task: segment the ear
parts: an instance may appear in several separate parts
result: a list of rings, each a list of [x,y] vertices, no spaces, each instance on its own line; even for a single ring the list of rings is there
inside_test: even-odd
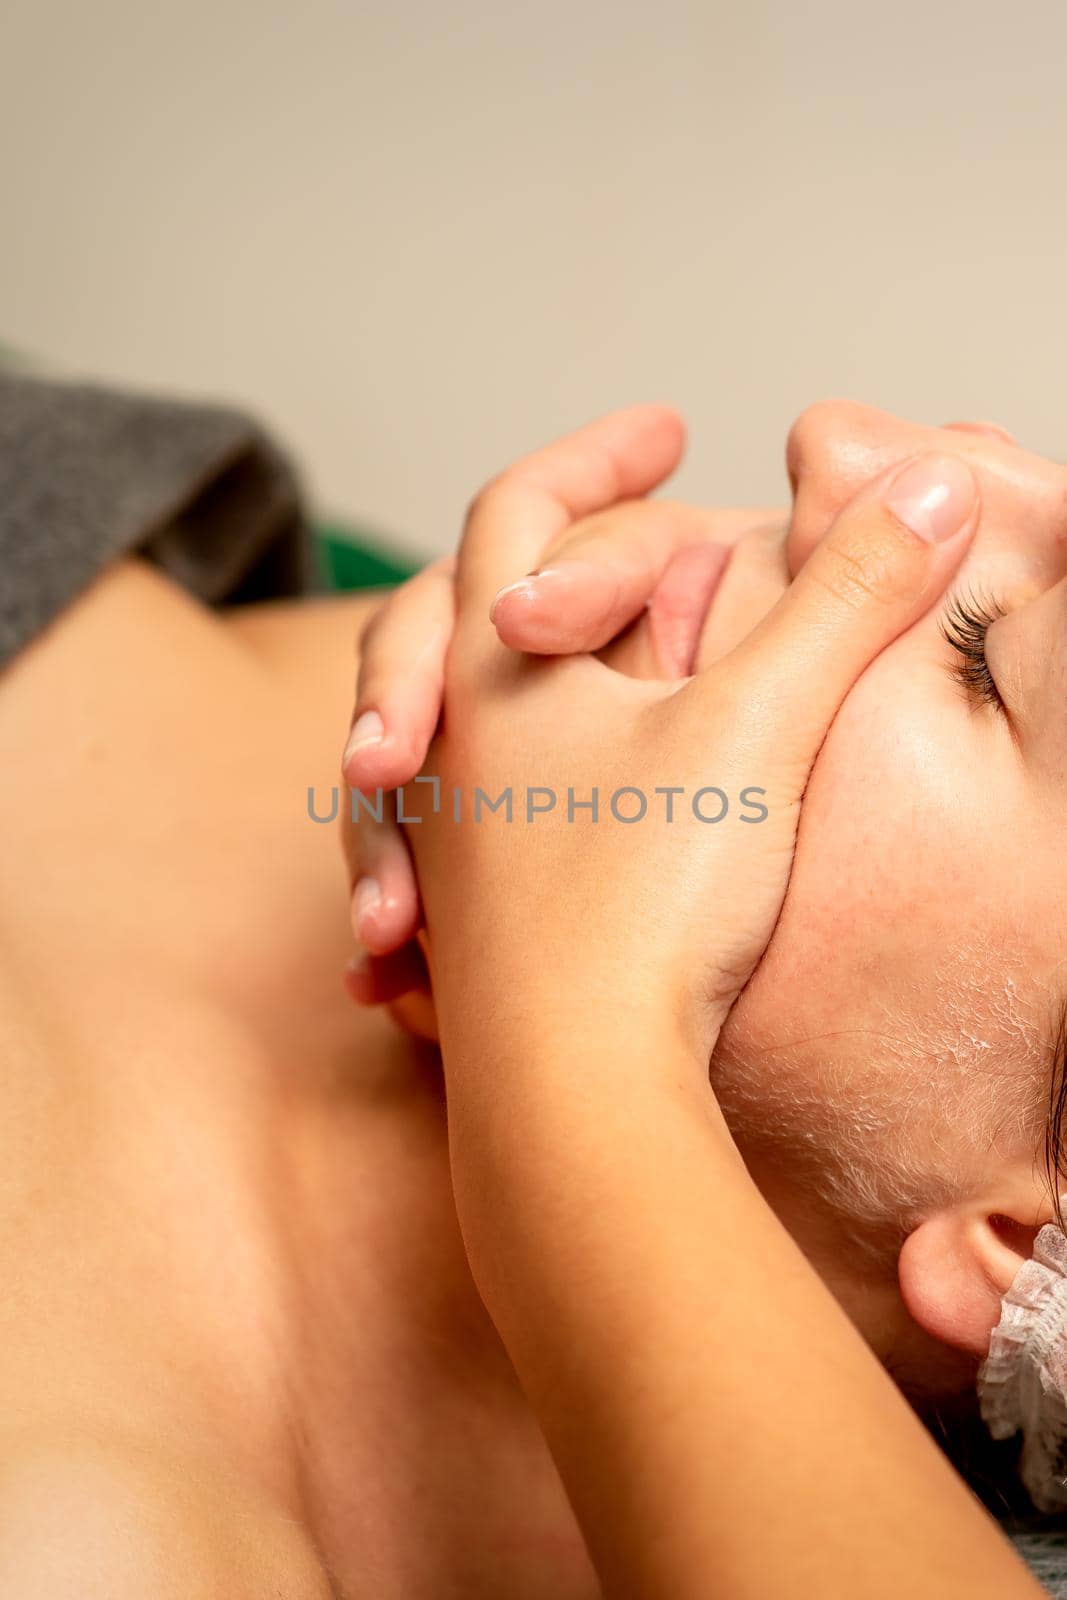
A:
[[[925,1220],[910,1234],[901,1251],[898,1266],[901,1295],[911,1317],[927,1333],[946,1344],[982,1359],[988,1352],[990,1335],[1000,1319],[1002,1299],[1022,1264],[1031,1256],[1036,1232],[1054,1215],[1047,1199],[1039,1200],[1030,1182],[1029,1206],[1021,1193],[1009,1201],[1001,1197],[1002,1210],[977,1202],[942,1211]]]

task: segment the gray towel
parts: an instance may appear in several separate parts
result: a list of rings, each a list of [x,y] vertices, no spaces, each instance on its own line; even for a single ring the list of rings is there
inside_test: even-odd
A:
[[[82,591],[104,567],[126,553],[140,551],[204,601],[215,604],[296,593],[308,587],[312,569],[296,479],[288,462],[254,422],[234,411],[33,378],[0,376],[0,667]]]
[[[1012,1538],[1018,1552],[1030,1567],[1035,1577],[1055,1600],[1067,1600],[1067,1528],[1048,1525],[1044,1527],[1012,1532]]]

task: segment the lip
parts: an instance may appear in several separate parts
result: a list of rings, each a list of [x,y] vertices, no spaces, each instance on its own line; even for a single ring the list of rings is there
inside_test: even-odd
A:
[[[648,604],[648,620],[652,646],[658,669],[665,677],[672,679],[690,676],[695,671],[702,634],[733,553],[733,547],[710,541],[684,548],[672,558]]]
[[[729,547],[729,556],[709,596],[691,658],[690,671],[703,670],[730,652],[758,626],[777,603],[793,578],[787,563],[790,520],[786,516],[770,522],[763,517],[743,531]]]

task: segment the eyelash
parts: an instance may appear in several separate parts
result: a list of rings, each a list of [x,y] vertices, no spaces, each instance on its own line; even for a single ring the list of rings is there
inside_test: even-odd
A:
[[[971,596],[953,596],[941,623],[941,634],[958,655],[950,670],[974,703],[994,705],[1000,712],[1006,709],[987,662],[985,644],[988,627],[1005,614],[1005,608],[992,599]]]

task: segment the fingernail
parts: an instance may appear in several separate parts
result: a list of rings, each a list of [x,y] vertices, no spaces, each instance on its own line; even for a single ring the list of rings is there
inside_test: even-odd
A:
[[[369,955],[364,952],[349,961],[343,969],[342,979],[343,985],[350,998],[360,1005],[367,1005],[371,1003],[368,987],[372,969]]]
[[[534,573],[503,588],[496,594],[491,605],[489,615],[490,621],[494,621],[499,605],[507,598],[513,596],[521,596],[527,600],[533,600],[537,598],[539,593],[536,584],[540,574]]]
[[[972,513],[978,495],[974,474],[962,460],[948,456],[928,456],[908,464],[892,483],[885,502],[889,510],[919,538],[932,543],[945,541],[962,528]]]
[[[374,877],[361,877],[356,885],[353,894],[351,910],[352,929],[357,939],[364,940],[363,923],[367,916],[378,910],[381,902],[381,892],[379,882]]]
[[[598,589],[617,586],[617,580],[611,572],[591,561],[569,558],[557,565],[541,568],[499,591],[490,607],[490,621],[494,620],[499,605],[508,597],[521,597],[525,603],[538,602],[554,596],[558,598],[570,589],[580,588],[584,591],[594,592]]]
[[[346,767],[350,759],[358,752],[381,742],[384,732],[384,722],[376,710],[368,710],[361,714],[353,726],[344,750],[341,767]]]

